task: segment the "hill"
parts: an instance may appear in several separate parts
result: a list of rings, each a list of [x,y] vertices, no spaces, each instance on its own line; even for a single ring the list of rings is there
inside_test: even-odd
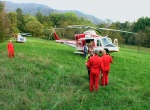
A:
[[[103,22],[102,20],[94,16],[82,13],[82,12],[75,10],[61,10],[53,9],[45,5],[32,3],[25,3],[17,4],[19,3],[6,2],[5,6],[6,6],[5,8],[6,12],[15,11],[16,11],[17,8],[21,8],[24,14],[30,13],[31,15],[35,15],[38,11],[42,13],[44,15],[48,15],[54,12],[62,12],[60,13],[72,12],[77,13],[75,14],[79,17],[84,17],[84,18],[89,20],[93,23],[95,24],[99,24]]]
[[[55,43],[54,41],[50,41],[36,38],[27,38],[27,43],[17,43],[12,39],[15,49],[15,58],[11,59],[7,58],[7,47],[6,49],[7,42],[0,43],[0,95],[0,109],[4,110],[4,109],[8,110],[39,109],[43,110],[47,109],[60,110],[72,110],[70,109],[81,110],[87,109],[94,110],[149,110],[150,106],[149,104],[150,100],[150,91],[149,87],[150,85],[149,81],[150,73],[149,75],[150,67],[150,54],[143,52],[139,55],[136,50],[125,48],[120,48],[120,52],[116,53],[112,53],[114,62],[111,66],[111,70],[109,76],[110,78],[109,85],[105,87],[100,87],[98,92],[90,93],[89,90],[89,85],[87,72],[86,68],[84,64],[84,57],[73,53],[74,48],[64,45]]]

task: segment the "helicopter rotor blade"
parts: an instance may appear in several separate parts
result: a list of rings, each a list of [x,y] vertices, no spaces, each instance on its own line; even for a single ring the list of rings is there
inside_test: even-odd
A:
[[[137,34],[137,33],[126,31],[113,29],[103,28],[97,28],[100,30],[105,30],[117,32],[129,33],[132,34]]]
[[[103,33],[98,29],[94,29],[101,34]]]

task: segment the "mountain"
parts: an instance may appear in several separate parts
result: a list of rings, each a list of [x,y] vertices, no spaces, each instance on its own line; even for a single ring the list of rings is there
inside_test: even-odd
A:
[[[104,22],[100,19],[92,15],[86,14],[83,13],[77,10],[67,10],[65,11],[60,11],[65,13],[66,12],[72,12],[77,13],[75,14],[79,17],[84,17],[84,18],[89,20],[93,23],[96,24],[100,24]]]
[[[28,14],[35,15],[38,11],[40,12],[44,15],[48,15],[54,12],[66,13],[67,12],[72,12],[77,13],[75,14],[79,17],[84,17],[86,19],[90,20],[92,23],[97,24],[101,24],[103,21],[100,19],[94,16],[87,14],[85,14],[77,10],[59,10],[53,9],[45,5],[32,3],[21,3],[21,4],[9,2],[5,2],[5,11],[7,12],[16,11],[17,8],[20,8],[24,14],[30,13]]]

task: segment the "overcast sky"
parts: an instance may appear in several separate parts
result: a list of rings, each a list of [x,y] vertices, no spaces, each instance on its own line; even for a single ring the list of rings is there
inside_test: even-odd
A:
[[[112,20],[114,22],[118,21],[123,22],[128,21],[132,22],[137,21],[138,18],[145,17],[150,17],[150,0],[0,0],[3,1],[10,1],[16,3],[32,3],[43,4],[48,6],[54,9],[63,10],[77,10],[82,12],[86,14],[94,15],[94,16],[103,20],[108,19]]]

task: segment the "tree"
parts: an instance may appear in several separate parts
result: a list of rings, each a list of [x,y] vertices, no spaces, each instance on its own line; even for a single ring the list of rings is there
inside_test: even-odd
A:
[[[145,29],[146,38],[145,39],[145,46],[149,48],[150,48],[150,27],[147,26]]]
[[[32,36],[38,37],[42,34],[44,27],[40,22],[36,21],[28,21],[30,22],[26,23],[26,26],[25,26],[28,32],[30,32],[34,35]]]
[[[110,30],[108,35],[113,39],[113,40],[117,38],[120,43],[124,43],[124,39],[122,37],[120,32],[112,32]],[[108,27],[111,29],[116,29],[117,30],[116,24],[114,23],[113,23]]]
[[[135,24],[133,28],[134,31],[137,32],[141,30],[145,30],[146,26],[150,26],[150,18],[146,17],[141,17],[143,18],[139,18],[137,22]]]
[[[136,23],[134,23],[133,30],[139,33],[137,40],[137,42],[140,43],[138,44],[146,47],[150,47],[150,42],[149,44],[150,40],[150,36],[149,38],[150,34],[150,31],[149,33],[150,29],[150,18],[146,17],[142,17],[141,19],[140,17]]]
[[[54,13],[50,15],[50,19],[53,23],[53,27],[58,26],[59,27],[61,23],[61,22],[63,19],[63,14]]]
[[[10,30],[12,34],[20,32],[19,31],[17,25],[17,13],[13,12],[9,12],[11,13],[8,13],[8,17],[10,22],[10,27],[11,25]]]
[[[115,22],[115,24],[118,30],[120,30],[132,32],[132,29],[133,23],[131,23],[128,21],[124,22],[126,23]],[[120,33],[120,34],[124,40],[124,43],[129,44],[130,43],[131,44],[135,44],[135,36],[133,36],[133,34],[124,33]]]
[[[8,35],[10,31],[9,27],[10,25],[7,14],[5,13],[4,8],[5,7],[4,2],[0,1],[0,42],[1,42],[8,39],[9,38]]]
[[[92,25],[92,22],[82,17],[80,18],[78,18],[78,20],[76,24],[83,25],[95,26],[94,25],[93,23]]]
[[[63,15],[64,17],[64,19],[63,20],[68,22],[70,25],[74,24],[78,22],[78,18],[76,14],[72,12],[68,12]]]
[[[50,20],[50,15],[48,16],[44,15],[43,18],[43,24],[45,27],[43,28],[49,28],[54,26],[54,25],[51,19]],[[48,25],[45,25],[46,22]]]
[[[42,24],[44,21],[43,22],[43,17],[42,13],[38,11],[36,15],[35,16],[38,21]]]
[[[141,31],[140,31],[136,37],[135,41],[136,41],[137,46],[138,44],[138,52],[139,54],[140,47],[143,41],[143,35],[145,38],[145,33]]]
[[[25,30],[24,26],[25,28],[24,16],[22,10],[19,8],[18,7],[16,11],[17,15],[17,25],[19,30],[23,32],[25,31]]]

